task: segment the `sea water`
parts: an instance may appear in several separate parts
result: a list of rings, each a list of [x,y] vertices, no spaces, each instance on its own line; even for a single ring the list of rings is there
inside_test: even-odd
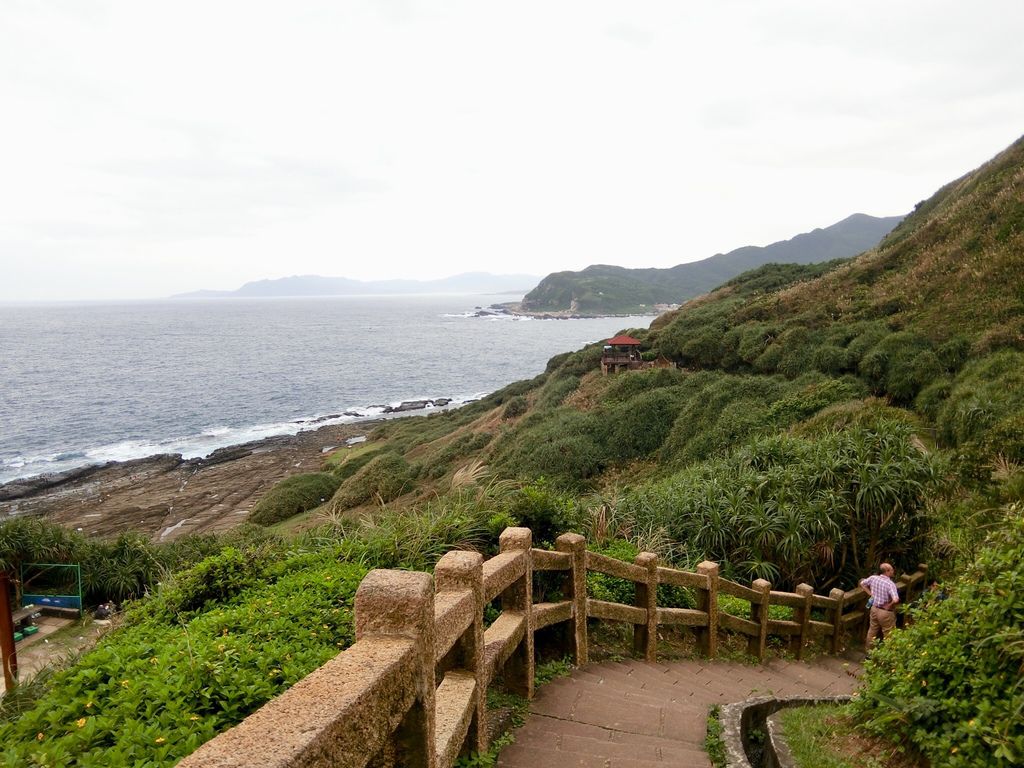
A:
[[[195,458],[229,445],[360,418],[340,415],[349,410],[370,417],[401,401],[446,397],[459,404],[543,371],[549,357],[609,337],[625,327],[647,327],[650,317],[555,320],[474,316],[474,307],[517,300],[518,296],[433,296],[175,300],[138,302],[0,305],[0,482],[97,463],[173,452]]]

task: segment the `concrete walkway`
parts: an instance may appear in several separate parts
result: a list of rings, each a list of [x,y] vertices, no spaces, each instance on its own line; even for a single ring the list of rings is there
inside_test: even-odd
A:
[[[570,677],[553,681],[541,688],[532,704],[527,722],[516,732],[515,742],[501,752],[498,768],[656,768],[712,765],[703,748],[709,707],[761,695],[826,695],[851,693],[856,689],[859,665],[826,656],[811,663],[774,660],[760,666],[723,662],[686,661],[651,665],[640,661],[604,662],[575,670]]]

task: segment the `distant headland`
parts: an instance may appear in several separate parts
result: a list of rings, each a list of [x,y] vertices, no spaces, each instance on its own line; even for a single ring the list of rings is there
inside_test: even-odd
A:
[[[372,281],[363,281],[340,277],[329,277],[314,275],[304,275],[254,281],[246,283],[236,290],[200,290],[173,295],[171,299],[335,296],[425,294],[525,294],[540,282],[541,276],[518,274],[494,274],[483,272],[467,272],[444,278],[423,281],[399,279]]]

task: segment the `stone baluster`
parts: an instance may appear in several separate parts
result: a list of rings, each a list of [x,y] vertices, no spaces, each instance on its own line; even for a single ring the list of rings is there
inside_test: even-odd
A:
[[[588,664],[586,563],[586,542],[583,536],[573,533],[565,533],[556,539],[556,550],[570,554],[572,559],[572,566],[566,578],[564,589],[565,596],[573,602],[573,616],[569,633],[571,650],[577,667]]]
[[[430,574],[395,570],[373,570],[365,577],[358,588],[355,599],[356,640],[376,636],[398,635],[415,639],[420,652],[417,660],[418,672],[414,703],[395,730],[392,753],[395,764],[413,768],[435,768],[435,720],[434,599],[433,581]]]
[[[487,747],[486,700],[487,681],[484,677],[484,638],[483,617],[484,603],[483,580],[483,557],[479,553],[464,551],[450,551],[439,560],[435,568],[435,591],[439,593],[450,591],[472,590],[473,596],[473,620],[456,644],[459,666],[474,674],[476,682],[475,705],[476,712],[470,724],[462,753],[485,751]]]
[[[657,615],[658,559],[656,554],[648,552],[641,552],[636,557],[634,562],[646,570],[646,581],[635,583],[635,605],[646,610],[646,624],[634,624],[633,646],[634,654],[642,656],[648,662],[656,662],[657,650],[657,634],[658,620]]]
[[[696,629],[698,649],[706,658],[715,658],[717,651],[718,619],[718,598],[719,564],[705,560],[697,566],[696,572],[707,577],[707,587],[697,591],[698,606],[699,610],[706,612],[708,619],[707,626]]]
[[[751,600],[751,620],[759,625],[759,634],[748,638],[747,652],[763,662],[765,657],[768,631],[771,584],[766,579],[756,579],[751,586],[754,591],[759,593],[761,599],[757,602]]]
[[[503,611],[523,612],[524,620],[523,638],[504,666],[502,675],[508,690],[529,699],[534,695],[534,643],[532,605],[532,532],[527,528],[506,528],[499,537],[499,548],[502,553],[516,551],[525,559],[524,574],[507,588],[501,595],[501,606]]]
[[[801,582],[796,588],[795,593],[803,599],[803,604],[794,610],[794,621],[800,625],[799,632],[790,638],[791,650],[798,660],[802,659],[804,648],[809,638],[811,614],[811,602],[814,591],[813,586]]]
[[[845,593],[842,589],[834,588],[830,592],[829,597],[833,602],[834,606],[831,612],[831,618],[833,626],[830,647],[830,653],[838,655],[841,651],[844,626],[842,621],[844,608],[845,597]]]

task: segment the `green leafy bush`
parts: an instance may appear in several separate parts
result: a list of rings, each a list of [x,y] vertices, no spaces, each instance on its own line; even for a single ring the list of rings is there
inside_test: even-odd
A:
[[[1024,352],[1005,350],[968,364],[956,378],[948,398],[939,409],[937,423],[942,440],[951,445],[957,445],[981,438],[992,427],[1002,419],[1024,412]]]
[[[1024,762],[1024,677],[1024,618],[1020,597],[1024,592],[1024,524],[1017,509],[1004,530],[997,534],[975,565],[948,587],[948,600],[926,602],[914,612],[914,623],[894,634],[872,653],[865,667],[865,683],[854,706],[871,731],[893,738],[909,740],[937,766],[1012,766]]]
[[[250,522],[261,525],[270,525],[282,521],[320,505],[332,497],[343,481],[334,474],[322,472],[291,476],[279,482],[256,503],[249,517]]]
[[[519,524],[532,530],[535,546],[552,543],[559,534],[571,529],[575,511],[575,500],[570,496],[554,488],[550,482],[542,477],[537,480],[511,492],[508,497],[506,510]]]
[[[578,485],[599,473],[607,461],[602,441],[602,426],[597,415],[561,406],[543,415],[537,414],[526,417],[511,434],[506,437],[498,448],[493,462],[498,469],[511,476],[535,479],[543,476],[566,485]]]
[[[235,724],[353,642],[352,599],[365,570],[357,565],[339,563],[335,552],[294,555],[268,565],[265,582],[253,584],[222,603],[179,624],[153,616],[114,631],[73,666],[55,676],[51,689],[16,721],[0,725],[1,759],[5,765],[57,768],[138,766],[171,766],[219,732]]]
[[[502,420],[508,421],[526,413],[528,409],[528,401],[524,396],[519,395],[509,399],[505,404],[502,413]]]
[[[635,605],[636,587],[635,582],[595,572],[587,572],[587,590],[589,598],[628,605]],[[632,542],[621,539],[612,539],[600,545],[592,544],[588,546],[588,550],[632,564],[640,551]],[[657,604],[661,607],[686,608],[696,607],[694,597],[690,590],[665,584],[658,584]]]
[[[334,511],[343,511],[378,498],[385,502],[390,501],[411,489],[412,470],[406,459],[395,453],[387,452],[375,457],[355,474],[343,483],[330,501],[330,508]]]

